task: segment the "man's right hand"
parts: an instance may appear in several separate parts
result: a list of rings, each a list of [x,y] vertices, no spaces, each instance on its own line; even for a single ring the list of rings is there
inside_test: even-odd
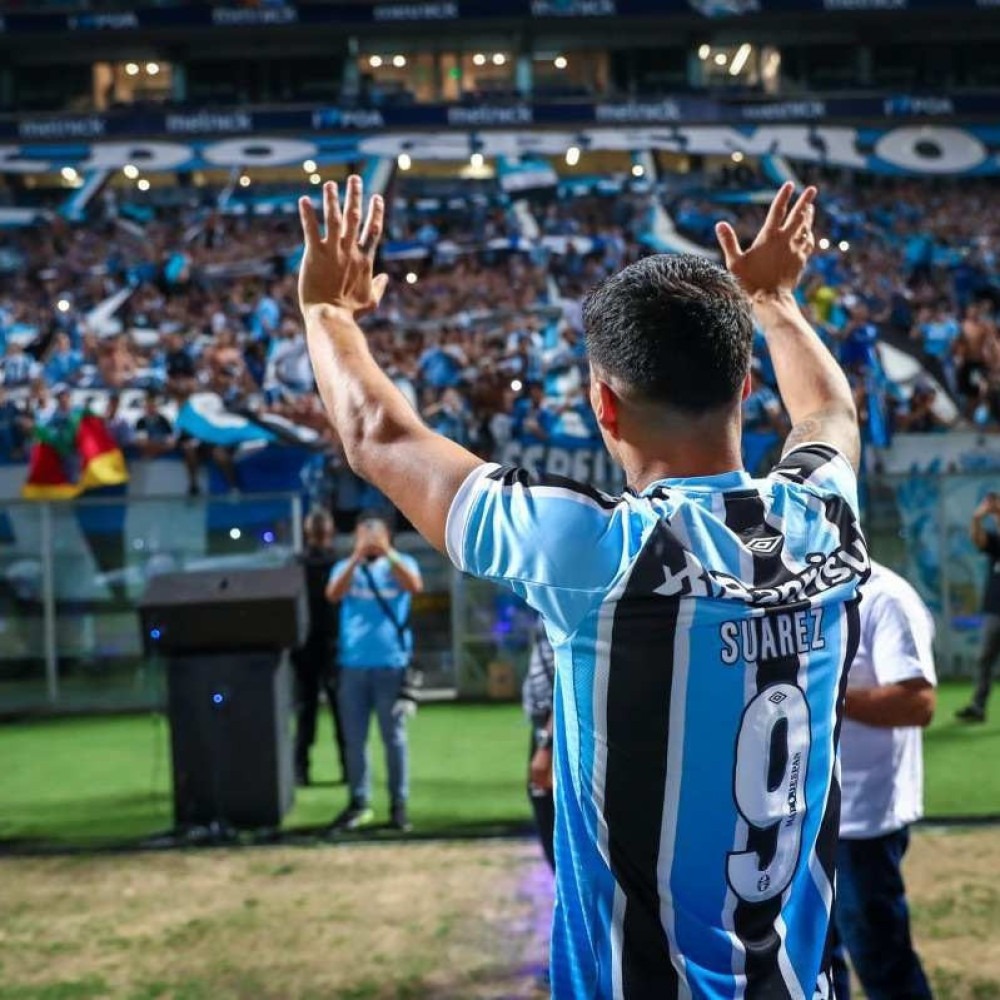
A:
[[[530,787],[544,792],[551,791],[553,786],[553,758],[551,748],[540,748],[535,751],[530,761],[529,774]]]
[[[996,513],[998,506],[997,499],[994,495],[990,494],[983,499],[976,508],[973,515],[976,519],[981,519]]]
[[[808,186],[789,212],[795,185],[790,182],[782,186],[772,202],[766,220],[751,246],[744,252],[732,226],[722,221],[716,227],[716,233],[728,269],[739,281],[748,295],[789,293],[795,289],[814,247],[812,226],[817,188]]]

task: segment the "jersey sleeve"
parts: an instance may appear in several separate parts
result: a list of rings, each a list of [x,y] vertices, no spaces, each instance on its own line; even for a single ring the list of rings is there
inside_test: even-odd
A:
[[[842,497],[848,504],[855,517],[859,517],[858,482],[854,468],[841,451],[831,445],[820,442],[811,442],[800,445],[788,452],[772,470],[770,476],[784,479],[813,489],[818,493]]]
[[[936,686],[936,673],[932,650],[933,627],[925,611],[908,606],[892,593],[881,593],[871,598],[873,602],[868,611],[869,644],[872,665],[879,685],[885,685],[920,679]],[[922,611],[922,617],[915,617],[915,611]]]
[[[632,551],[626,503],[567,479],[487,463],[473,471],[456,494],[448,515],[446,534],[448,554],[457,568],[474,576],[505,583],[544,617],[549,625],[565,636],[573,632],[590,610],[602,600],[628,562]]]

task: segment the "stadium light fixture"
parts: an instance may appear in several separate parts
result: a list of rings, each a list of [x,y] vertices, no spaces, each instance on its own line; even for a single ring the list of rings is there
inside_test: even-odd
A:
[[[405,280],[407,284],[412,285],[416,284],[418,280],[418,276],[415,272],[411,271],[405,275]]]
[[[495,53],[492,57],[492,61],[495,66],[502,66],[506,63],[507,59],[506,55],[503,53]]]
[[[819,249],[824,251],[829,249],[831,244],[829,238],[823,237],[818,241],[818,245]]]
[[[513,379],[510,385],[511,390],[515,392],[520,392],[523,388],[523,382],[519,379]]]
[[[393,56],[392,65],[397,68],[404,68],[407,63],[406,57],[400,54],[396,54],[398,55]]]
[[[846,253],[850,250],[850,245],[848,241],[844,240],[838,244],[838,248],[842,253]]]
[[[70,311],[71,305],[70,301],[65,298],[60,298],[57,303],[57,308],[59,312],[66,313]]]
[[[236,541],[240,539],[242,535],[241,531],[238,527],[234,527],[230,529],[229,534],[230,539]]]
[[[159,74],[160,70],[160,66],[157,62],[151,61],[146,64],[145,69],[147,74],[151,76],[155,76]]]
[[[315,161],[311,159],[308,159],[303,162],[303,169],[307,174],[311,174],[315,173],[317,169],[317,165]]]
[[[383,62],[382,57],[378,55],[373,55],[369,57],[369,66],[376,69],[382,66]]]
[[[707,60],[711,54],[711,47],[707,44],[702,44],[698,50],[699,59],[703,61]]]
[[[150,184],[149,180],[144,178],[140,178],[137,182],[137,187],[139,191],[145,192],[150,189]]]
[[[239,177],[239,185],[244,188],[248,188],[251,184],[251,179],[249,175],[244,174]]]
[[[482,153],[478,152],[473,152],[470,157],[470,165],[474,168],[478,169],[483,167],[484,163],[484,157]]]
[[[729,68],[729,74],[734,77],[739,75],[746,65],[749,58],[752,52],[752,46],[748,43],[744,43],[739,48]]]
[[[322,179],[319,173],[312,173],[309,178],[310,183],[314,185],[319,185]]]
[[[412,159],[408,153],[402,152],[397,156],[397,166],[402,171],[406,171],[410,169],[412,165]]]
[[[737,150],[732,152],[731,158],[734,163],[741,163],[745,158],[745,154],[741,151]]]
[[[473,64],[476,66],[481,66],[485,65],[487,61],[487,56],[483,53],[475,53],[472,58]]]
[[[139,74],[140,68],[138,64],[133,62],[126,63],[125,70],[126,74],[130,76],[135,76]]]
[[[131,180],[135,180],[139,175],[139,169],[133,164],[127,164],[122,168],[124,176]]]
[[[561,70],[567,69],[568,61],[566,57],[562,55],[558,55],[553,61],[553,64],[556,69]]]
[[[75,168],[69,166],[65,166],[60,171],[62,178],[66,181],[71,183],[76,181],[79,177],[79,175]]]
[[[572,146],[567,149],[565,156],[565,161],[568,166],[574,166],[578,164],[581,154],[580,148],[576,146]]]
[[[714,63],[718,66],[725,66],[728,60],[727,54],[723,52],[720,52],[715,55],[714,59]]]
[[[632,166],[631,171],[632,176],[636,178],[640,178],[644,176],[645,172],[645,167],[641,164],[637,163]]]

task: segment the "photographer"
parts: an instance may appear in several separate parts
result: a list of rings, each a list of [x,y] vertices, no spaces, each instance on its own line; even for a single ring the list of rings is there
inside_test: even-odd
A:
[[[412,633],[408,625],[412,595],[424,589],[416,560],[393,549],[389,525],[383,514],[369,513],[359,518],[353,554],[333,567],[326,590],[327,600],[340,603],[339,663],[340,667],[338,698],[345,743],[350,803],[331,825],[334,831],[353,831],[372,822],[370,770],[366,746],[371,713],[376,715],[386,754],[390,800],[390,826],[400,830],[410,829],[407,813],[408,767],[405,720],[416,704],[407,685],[407,670],[412,660]]]

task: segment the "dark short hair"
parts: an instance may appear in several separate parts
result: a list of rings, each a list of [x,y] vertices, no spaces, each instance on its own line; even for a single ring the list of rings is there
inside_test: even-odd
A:
[[[382,523],[391,533],[393,530],[393,513],[382,508],[369,508],[360,512],[357,518],[357,525],[368,522],[376,521]]]
[[[731,274],[720,266],[700,256],[659,254],[644,258],[606,279],[586,297],[583,314],[586,343],[590,360],[601,374],[614,380],[626,395],[694,415],[720,408],[737,398],[749,368],[754,328],[749,301]]]

